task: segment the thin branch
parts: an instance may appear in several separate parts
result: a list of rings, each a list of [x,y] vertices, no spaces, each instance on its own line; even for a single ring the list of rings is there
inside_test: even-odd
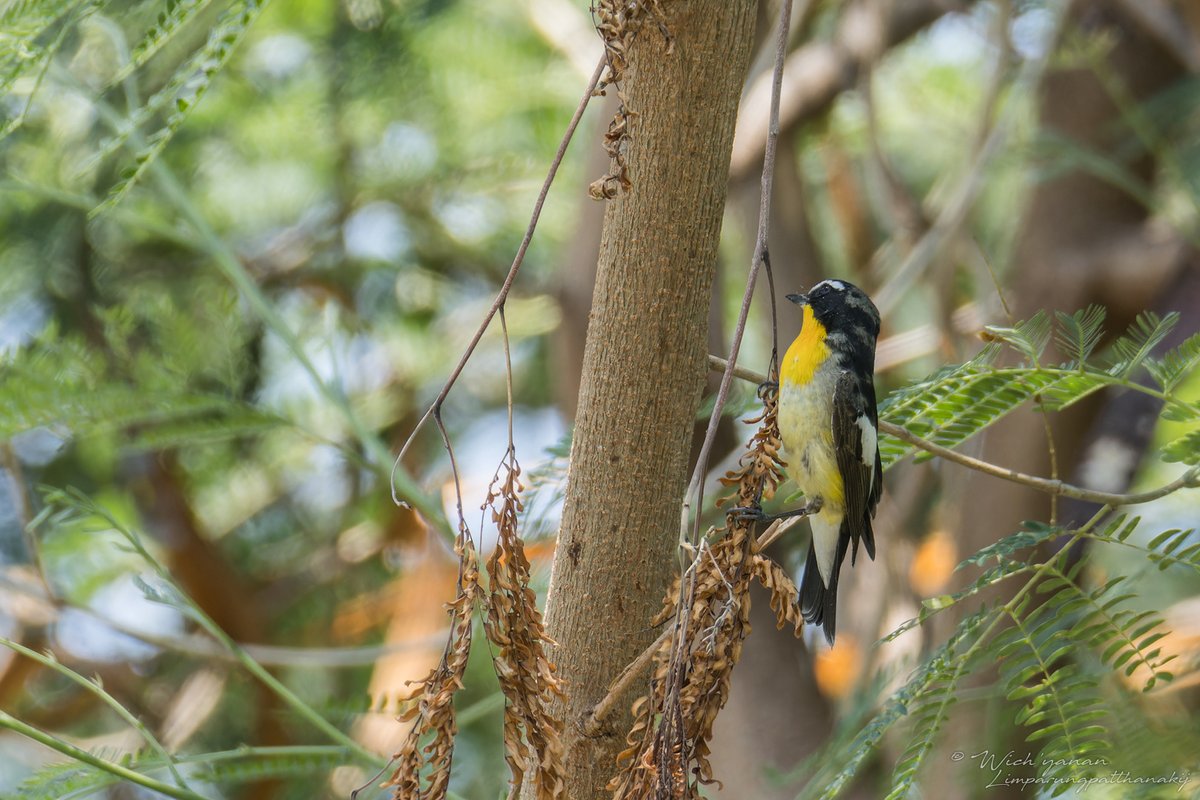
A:
[[[754,546],[754,552],[761,552],[780,538],[785,533],[809,515],[806,514],[798,514],[791,517],[773,521],[757,539]]]
[[[101,758],[87,751],[32,726],[0,710],[0,728],[5,728],[42,744],[76,761],[90,765],[123,780],[140,785],[164,795],[182,800],[205,800],[204,796],[190,790],[165,783],[130,769],[118,763]]]
[[[703,483],[717,430],[728,395],[752,300],[759,270],[767,261],[767,248],[774,170],[779,130],[779,106],[793,0],[782,0],[778,27],[770,109],[770,119],[761,178],[760,206],[757,233],[747,282],[729,353],[729,361],[723,374],[687,494],[696,497],[695,509],[703,508]],[[680,541],[699,541],[700,513],[696,514],[691,538],[687,533],[687,504],[685,500],[685,514]]]
[[[95,695],[136,731],[150,749],[163,760],[175,783],[181,790],[192,791],[178,770],[175,759],[143,723],[114,697],[104,689],[99,680],[90,680],[63,664],[51,652],[41,653],[4,637],[0,637],[0,645],[8,648],[62,675],[85,690]]]
[[[1141,504],[1158,499],[1181,489],[1200,487],[1200,467],[1192,467],[1175,480],[1156,489],[1143,492],[1123,494],[1097,491],[1081,488],[1062,481],[1037,477],[999,466],[971,457],[929,441],[909,432],[903,427],[880,420],[879,430],[927,452],[991,476],[1027,486],[1054,496],[1061,496],[1113,507]]]
[[[1200,487],[1200,467],[1192,467],[1177,479],[1158,488],[1144,492],[1123,494],[1103,492],[1087,489],[1063,482],[1031,475],[989,463],[937,444],[914,434],[902,427],[881,419],[878,425],[880,431],[934,455],[988,475],[1024,485],[1048,494],[1076,499],[1101,505],[1114,507],[1146,503],[1171,494],[1181,489]],[[752,370],[736,367],[737,377],[756,384],[762,383],[766,377]],[[709,361],[714,371],[726,368],[728,362],[710,354]]]
[[[602,57],[598,63],[559,145],[535,203],[528,226],[513,261],[494,302],[475,332],[460,359],[435,400],[418,421],[393,462],[392,500],[399,506],[408,507],[407,503],[398,497],[395,490],[394,477],[401,462],[417,435],[431,417],[438,413],[450,391],[460,376],[482,337],[505,302],[530,245],[546,198],[569,144],[586,108],[592,97],[607,66],[607,59]]]
[[[589,736],[598,736],[602,731],[603,722],[616,710],[619,701],[631,685],[651,664],[653,657],[672,636],[676,626],[666,628],[642,653],[625,667],[615,680],[611,683],[605,696],[585,714],[583,725],[585,734]]]
[[[236,642],[187,594],[174,583],[172,574],[145,546],[140,537],[103,507],[76,490],[69,488],[65,490],[54,490],[47,498],[48,507],[58,504],[82,514],[95,516],[101,519],[123,538],[133,552],[144,560],[154,573],[173,592],[173,597],[163,601],[180,610],[235,657],[238,663],[276,695],[299,716],[303,718],[337,744],[345,746],[361,763],[378,765],[384,761],[330,722],[254,659]]]
[[[843,19],[832,41],[815,41],[798,48],[788,57],[785,67],[785,90],[781,97],[781,124],[789,131],[827,112],[839,95],[854,85],[864,60],[876,58],[874,52],[850,46],[846,32],[847,20]],[[758,166],[767,134],[763,124],[761,111],[768,94],[768,80],[765,75],[754,81],[747,90],[739,113],[730,166],[731,176],[745,175]],[[890,4],[884,34],[884,47],[890,48],[906,40],[951,10],[957,4],[946,0],[906,0]]]

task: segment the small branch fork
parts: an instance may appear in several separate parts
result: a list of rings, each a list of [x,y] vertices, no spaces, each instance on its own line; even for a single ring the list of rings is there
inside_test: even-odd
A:
[[[504,281],[491,307],[475,332],[457,364],[435,400],[425,412],[415,426],[396,457],[391,472],[391,492],[393,501],[399,506],[407,508],[409,504],[397,495],[395,485],[395,474],[402,460],[418,434],[431,417],[440,422],[440,412],[446,398],[459,377],[482,337],[505,302],[530,245],[545,201],[556,174],[586,108],[600,83],[603,74],[607,66],[607,57],[601,57],[561,140],[535,203],[527,229]]]

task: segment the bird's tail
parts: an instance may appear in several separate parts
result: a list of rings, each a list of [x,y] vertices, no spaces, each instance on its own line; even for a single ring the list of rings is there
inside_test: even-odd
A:
[[[829,586],[825,586],[820,573],[814,544],[810,542],[809,550],[800,590],[800,604],[803,617],[807,623],[822,626],[827,641],[832,646],[834,642],[836,629],[837,592],[839,573],[851,539],[844,522],[832,568]]]

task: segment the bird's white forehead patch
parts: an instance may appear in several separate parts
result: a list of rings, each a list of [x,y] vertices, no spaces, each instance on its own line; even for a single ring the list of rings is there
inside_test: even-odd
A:
[[[826,285],[837,291],[845,291],[847,287],[845,283],[839,280],[827,280],[822,282],[822,284]]]

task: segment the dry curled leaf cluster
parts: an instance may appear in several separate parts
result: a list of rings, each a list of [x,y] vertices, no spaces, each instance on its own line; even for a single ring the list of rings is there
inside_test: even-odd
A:
[[[401,748],[395,755],[396,769],[384,786],[395,786],[395,800],[436,800],[446,796],[450,775],[457,727],[453,702],[454,694],[461,689],[471,647],[474,607],[480,591],[478,559],[471,536],[464,522],[460,521],[460,531],[454,545],[461,564],[456,597],[449,605],[452,620],[450,637],[440,663],[428,676],[417,684],[407,699],[419,701],[399,717],[403,722],[417,718]],[[433,740],[422,749],[419,742],[432,731]],[[422,769],[428,771],[424,783],[421,778]]]
[[[749,633],[750,583],[758,579],[771,593],[771,604],[780,626],[791,625],[797,632],[802,625],[795,584],[782,567],[757,552],[752,523],[731,516],[726,535],[711,545],[702,544],[689,568],[673,587],[659,620],[674,616],[674,634],[657,653],[649,694],[636,700],[633,709],[635,720],[620,760],[621,769],[609,784],[616,800],[642,800],[646,798],[700,798],[700,784],[715,782],[708,756],[713,724],[728,698],[732,669],[739,660],[745,638]],[[764,413],[749,423],[759,425],[736,469],[726,475],[722,483],[735,489],[717,504],[732,502],[739,507],[757,507],[763,498],[771,498],[783,477],[777,421],[777,389],[768,384],[761,393]]]
[[[511,443],[485,498],[483,509],[490,509],[498,530],[498,543],[487,563],[489,580],[486,593],[481,586],[477,554],[460,506],[459,533],[454,546],[460,562],[457,596],[448,606],[452,619],[450,636],[440,663],[405,700],[417,702],[400,717],[402,721],[417,719],[396,756],[397,768],[384,786],[395,786],[394,800],[442,800],[447,796],[456,730],[453,696],[461,688],[471,646],[475,604],[484,604],[483,629],[493,649],[493,662],[505,700],[503,736],[511,775],[511,798],[520,793],[527,770],[532,770],[539,800],[557,800],[565,796],[564,754],[561,742],[561,723],[548,711],[554,695],[563,696],[562,684],[545,652],[552,642],[546,634],[533,590],[529,589],[530,567],[516,523],[521,510],[519,468]],[[431,742],[422,748],[419,743],[433,734]]]
[[[668,55],[672,49],[672,38],[664,22],[659,0],[632,0],[599,0],[592,8],[596,28],[604,44],[608,67],[607,73],[596,90],[596,94],[604,94],[607,86],[611,85],[616,88],[619,105],[604,137],[604,147],[611,160],[609,172],[589,185],[589,195],[596,200],[612,199],[631,187],[627,166],[627,155],[631,140],[631,132],[638,113],[628,108],[628,99],[622,87],[628,63],[628,49],[648,17],[653,20],[668,43]]]
[[[563,696],[561,682],[546,654],[547,645],[551,642],[545,631],[534,593],[529,587],[530,565],[517,529],[517,515],[522,509],[520,498],[520,468],[511,449],[506,457],[504,476],[493,482],[485,502],[498,529],[497,545],[488,561],[489,595],[484,625],[488,639],[494,647],[493,661],[501,688],[506,698],[503,736],[507,761],[511,772],[511,797],[519,793],[527,766],[532,766],[538,800],[552,800],[563,797],[565,791],[564,754],[561,738],[561,722],[550,714],[549,707],[553,695]]]

